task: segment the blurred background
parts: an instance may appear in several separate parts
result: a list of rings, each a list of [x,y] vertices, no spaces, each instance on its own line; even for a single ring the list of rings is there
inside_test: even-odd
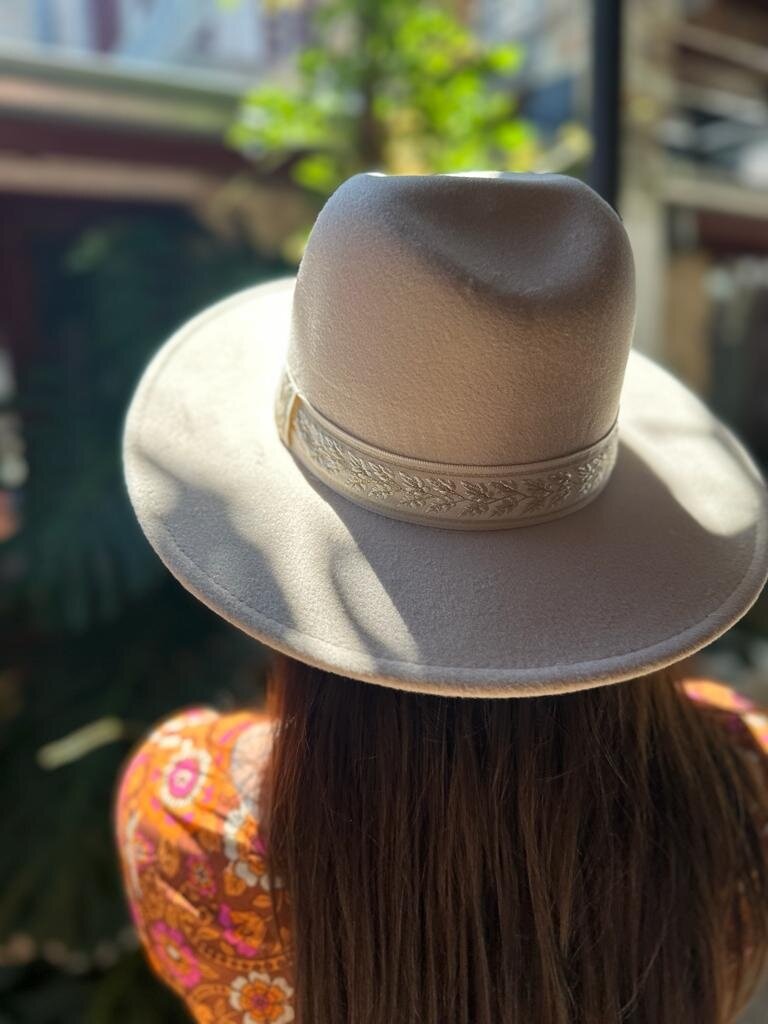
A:
[[[149,975],[137,950],[118,884],[110,827],[111,803],[120,763],[150,723],[180,706],[203,702],[222,707],[260,700],[264,654],[171,582],[135,526],[121,478],[118,442],[129,394],[150,354],[181,321],[218,298],[254,282],[293,273],[314,216],[336,184],[358,170],[374,168],[398,173],[476,169],[556,170],[586,178],[617,206],[631,235],[638,269],[637,346],[671,367],[733,425],[765,467],[768,445],[768,9],[762,0],[132,0],[0,0],[0,821],[0,1024],[181,1021],[184,1014]],[[768,608],[763,600],[736,630],[702,654],[691,667],[768,701]]]

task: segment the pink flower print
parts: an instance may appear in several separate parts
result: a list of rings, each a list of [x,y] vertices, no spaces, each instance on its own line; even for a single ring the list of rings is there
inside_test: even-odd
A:
[[[212,761],[211,755],[204,749],[195,747],[189,740],[185,740],[177,750],[173,751],[163,771],[159,794],[164,804],[175,810],[183,810],[191,804],[206,782]]]
[[[162,964],[162,970],[184,989],[191,989],[201,980],[201,973],[198,963],[191,949],[180,932],[170,927],[164,921],[157,921],[148,929],[152,942],[152,951],[157,960]]]

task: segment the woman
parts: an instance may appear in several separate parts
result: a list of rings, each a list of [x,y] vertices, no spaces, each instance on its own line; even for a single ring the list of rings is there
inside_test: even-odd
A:
[[[215,611],[276,650],[266,714],[191,709],[159,726],[132,757],[117,795],[117,832],[133,914],[152,964],[200,1022],[536,1024],[725,1024],[734,1020],[758,983],[768,954],[768,725],[756,710],[725,688],[684,678],[684,659],[727,630],[754,602],[768,571],[766,496],[759,474],[737,441],[681,384],[630,348],[634,315],[632,253],[618,217],[584,185],[558,176],[388,178],[365,175],[345,183],[318,218],[296,283],[255,289],[202,314],[167,344],[144,375],[126,421],[125,458],[129,490],[142,527],[172,573]]]
[[[254,713],[185,712],[163,725],[141,746],[124,777],[118,807],[126,880],[140,934],[157,974],[176,990],[199,1022],[285,1022],[297,1019],[324,1021],[543,1021],[721,1022],[731,1020],[754,986],[768,947],[768,875],[766,859],[768,719],[756,715],[727,688],[692,682],[679,686],[664,672],[618,686],[519,701],[458,700],[369,687],[281,658],[271,680],[278,734],[272,747],[269,720]],[[262,789],[257,767],[271,753],[271,779]],[[270,895],[266,850],[278,885]],[[296,922],[286,899],[286,884],[293,897]]]

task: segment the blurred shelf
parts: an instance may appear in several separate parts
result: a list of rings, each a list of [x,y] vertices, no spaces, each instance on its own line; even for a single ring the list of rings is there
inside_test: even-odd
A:
[[[686,21],[680,20],[671,25],[669,36],[671,42],[725,62],[739,66],[759,75],[768,77],[768,50],[762,45],[725,32],[721,32]]]
[[[663,201],[678,206],[748,217],[753,219],[768,220],[768,189],[751,188],[741,182],[722,180],[712,176],[698,175],[680,170],[676,170],[662,175],[660,183],[660,194]]]

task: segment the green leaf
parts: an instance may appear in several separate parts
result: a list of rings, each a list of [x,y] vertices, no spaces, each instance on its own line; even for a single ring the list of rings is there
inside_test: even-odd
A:
[[[317,153],[299,160],[294,166],[292,176],[297,183],[311,191],[327,195],[337,187],[343,179],[343,175],[340,171],[337,160],[327,154]]]
[[[504,123],[495,129],[493,135],[494,141],[505,150],[511,150],[530,143],[534,134],[531,125],[521,120],[515,120]]]
[[[519,69],[522,63],[523,55],[523,50],[519,45],[511,45],[499,46],[488,52],[486,59],[489,68],[492,70],[501,74],[508,74]]]

